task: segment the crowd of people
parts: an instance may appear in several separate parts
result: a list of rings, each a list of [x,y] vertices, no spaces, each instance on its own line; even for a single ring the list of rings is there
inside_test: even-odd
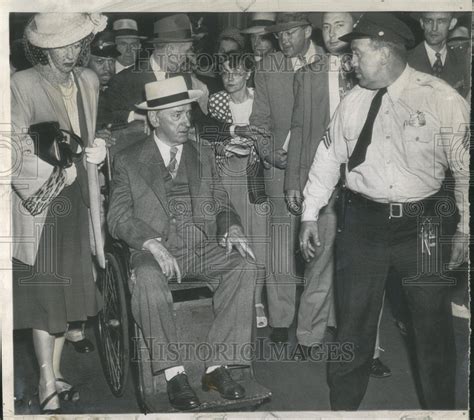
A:
[[[36,13],[26,25],[21,47],[32,67],[17,72],[11,59],[12,121],[23,163],[13,176],[12,215],[14,236],[34,239],[13,244],[14,328],[33,328],[33,342],[40,373],[39,398],[42,413],[59,413],[61,400],[78,400],[79,392],[61,375],[61,354],[66,338],[81,353],[95,349],[84,333],[84,323],[101,309],[101,299],[94,282],[97,272],[91,253],[95,246],[90,215],[90,173],[98,170],[113,174],[104,224],[112,236],[127,243],[131,251],[129,284],[133,317],[145,335],[165,344],[178,342],[169,281],[203,277],[213,289],[215,319],[207,337],[208,344],[243,347],[252,340],[252,328],[271,327],[270,341],[281,345],[289,342],[289,328],[297,318],[296,338],[303,357],[308,358],[328,340],[352,344],[354,357],[350,360],[327,363],[331,407],[335,410],[357,410],[366,392],[369,377],[385,378],[392,372],[380,359],[379,328],[386,293],[401,332],[413,331],[424,409],[454,409],[455,356],[452,317],[468,317],[467,273],[461,269],[468,259],[469,110],[470,94],[470,26],[463,26],[463,16],[450,12],[424,12],[410,16],[425,37],[417,46],[410,26],[396,14],[383,12],[253,13],[246,28],[225,27],[217,38],[215,52],[198,48],[207,35],[183,13],[157,17],[151,38],[143,36],[135,19],[83,13]],[[188,381],[184,358],[171,353],[151,362],[153,374],[165,376],[170,404],[180,410],[196,409],[201,403]],[[250,363],[236,354],[230,361],[214,350],[204,365],[202,388],[217,391],[225,399],[237,400],[246,396],[245,388],[229,374],[228,365]],[[68,133],[59,151],[73,158],[54,160],[43,145]],[[314,29],[320,30],[322,42],[315,42]],[[297,306],[297,286],[305,287]]]

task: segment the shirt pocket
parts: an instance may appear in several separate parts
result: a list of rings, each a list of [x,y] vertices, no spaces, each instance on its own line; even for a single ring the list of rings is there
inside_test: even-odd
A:
[[[434,130],[427,125],[415,127],[410,125],[406,125],[403,130],[403,137],[406,159],[408,166],[413,169],[426,169],[434,166],[436,134]]]

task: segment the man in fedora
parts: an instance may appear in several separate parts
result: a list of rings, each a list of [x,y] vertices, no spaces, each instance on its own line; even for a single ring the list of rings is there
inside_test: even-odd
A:
[[[113,24],[113,29],[115,37],[115,41],[120,54],[117,59],[115,72],[119,73],[125,69],[133,66],[136,62],[140,51],[141,45],[140,41],[147,38],[139,35],[137,22],[132,19],[118,19]]]
[[[295,72],[304,65],[313,61],[318,54],[322,54],[323,50],[311,41],[312,27],[304,13],[278,13],[276,24],[265,28],[267,33],[272,33],[278,40],[281,50],[267,55],[262,61],[258,62],[255,74],[255,98],[249,123],[262,133],[258,137],[258,150],[261,157],[270,167],[265,173],[265,186],[273,211],[270,218],[274,234],[271,238],[273,260],[266,263],[270,274],[266,286],[269,309],[270,324],[273,328],[271,339],[275,342],[286,342],[288,338],[288,328],[294,320],[296,283],[300,281],[296,273],[295,246],[298,218],[289,214],[284,195],[284,176],[287,163],[287,145],[289,140],[292,114],[294,102],[293,81]]]
[[[466,98],[470,91],[470,56],[464,51],[448,46],[447,43],[449,32],[456,26],[457,20],[455,13],[451,12],[424,12],[411,14],[413,17],[418,20],[424,35],[424,41],[417,45],[414,49],[410,51],[408,61],[409,65],[419,71],[431,74],[442,79],[452,86],[462,96]]]
[[[202,381],[203,388],[217,390],[225,399],[239,399],[245,396],[244,388],[232,379],[225,364],[249,364],[241,350],[250,343],[253,317],[253,299],[257,273],[256,267],[252,262],[254,256],[243,233],[240,221],[217,174],[212,149],[189,140],[191,103],[198,99],[202,92],[188,89],[182,76],[171,78],[145,84],[146,100],[136,106],[146,112],[154,132],[143,141],[131,146],[116,156],[108,217],[109,230],[113,237],[125,241],[131,249],[131,267],[132,271],[131,302],[133,315],[143,332],[145,338],[151,337],[165,347],[161,358],[151,362],[154,374],[165,374],[170,402],[177,409],[184,410],[196,408],[201,404],[188,382],[173,319],[171,292],[168,285],[169,281],[181,281],[182,277],[200,278],[213,288],[215,318],[206,340],[211,349]],[[180,358],[176,361],[176,351],[172,351],[171,346],[178,348]]]
[[[256,12],[252,14],[250,26],[240,32],[243,34],[250,36],[250,41],[255,60],[255,61],[259,61],[265,57],[268,54],[275,51],[277,46],[277,41],[272,33],[265,32],[265,28],[275,24],[276,13],[272,12]]]

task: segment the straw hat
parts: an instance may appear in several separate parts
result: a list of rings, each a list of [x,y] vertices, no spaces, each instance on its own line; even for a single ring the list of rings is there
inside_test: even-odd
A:
[[[136,21],[132,19],[117,19],[113,24],[113,29],[115,38],[127,38],[146,39],[146,36],[140,36],[138,30],[138,26]]]
[[[204,93],[200,90],[188,90],[185,80],[181,75],[163,80],[145,84],[145,91],[146,101],[139,104],[135,105],[138,109],[145,110],[157,110],[170,108],[190,103],[195,101]]]
[[[193,41],[192,26],[191,22],[186,14],[177,14],[160,19],[154,23],[154,36],[148,41],[153,43],[164,42],[162,43],[185,42]]]
[[[274,24],[276,17],[276,12],[256,12],[252,14],[252,18],[251,23],[249,27],[241,31],[241,33],[246,34],[261,34],[265,32],[265,28]]]
[[[86,37],[91,34],[95,34],[105,29],[107,22],[107,17],[98,13],[37,13],[30,21],[25,29],[25,34],[28,41],[33,45],[40,48],[58,48],[72,44]]]

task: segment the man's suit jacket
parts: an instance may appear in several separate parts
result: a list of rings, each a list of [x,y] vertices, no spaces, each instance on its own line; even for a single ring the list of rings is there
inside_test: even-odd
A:
[[[466,55],[464,51],[451,47],[447,47],[447,54],[441,75],[441,79],[447,82],[452,87],[457,90],[460,95],[466,98],[470,90],[470,69],[469,65],[470,61],[470,54]],[[425,42],[422,42],[409,52],[408,59],[408,64],[416,70],[430,74],[432,74],[432,69],[425,46]]]
[[[34,153],[34,143],[29,136],[23,134],[17,137],[18,142],[12,150],[12,163],[15,159],[17,164],[13,165],[12,182],[14,193],[12,197],[12,221],[14,236],[22,239],[13,243],[13,256],[26,264],[34,265],[39,244],[39,237],[36,237],[38,226],[41,233],[46,217],[48,208],[36,216],[32,216],[26,210],[22,210],[21,201],[27,198],[37,191],[48,179],[53,171],[54,167],[38,158]],[[72,129],[60,90],[49,82],[34,68],[15,73],[12,77],[11,84],[11,119],[13,127],[15,133],[21,133],[33,124],[50,121],[58,121],[61,128],[72,131]],[[99,81],[96,75],[92,70],[85,68],[75,68],[74,72],[83,104],[87,133],[80,133],[85,145],[89,139],[94,139],[99,87]],[[88,202],[87,180],[80,183],[84,202]],[[80,171],[77,178],[80,180]],[[20,154],[15,156],[15,152]]]
[[[288,150],[288,161],[285,176],[284,190],[303,190],[318,146],[330,121],[328,64],[327,55],[317,57],[316,61],[296,72],[294,80],[294,104],[291,123],[291,135]]]
[[[154,136],[150,135],[146,140],[137,143],[118,153],[115,158],[110,203],[108,211],[108,222],[109,230],[113,237],[124,240],[132,249],[141,250],[145,241],[154,238],[162,238],[163,242],[173,240],[175,221],[173,216],[169,214],[164,179],[168,173],[158,148],[154,140]],[[186,165],[192,202],[192,217],[195,224],[210,238],[225,234],[232,225],[241,225],[240,220],[231,203],[229,197],[216,172],[213,150],[209,145],[198,145],[189,139],[184,145],[180,165]]]
[[[294,101],[293,88],[294,73],[293,66],[290,58],[285,57],[283,53],[279,51],[268,55],[258,63],[255,73],[255,94],[252,112],[250,119],[250,124],[265,130],[269,135],[264,138],[259,139],[258,143],[259,153],[262,158],[269,155],[271,151],[281,148],[284,144],[291,125],[291,118]]]

